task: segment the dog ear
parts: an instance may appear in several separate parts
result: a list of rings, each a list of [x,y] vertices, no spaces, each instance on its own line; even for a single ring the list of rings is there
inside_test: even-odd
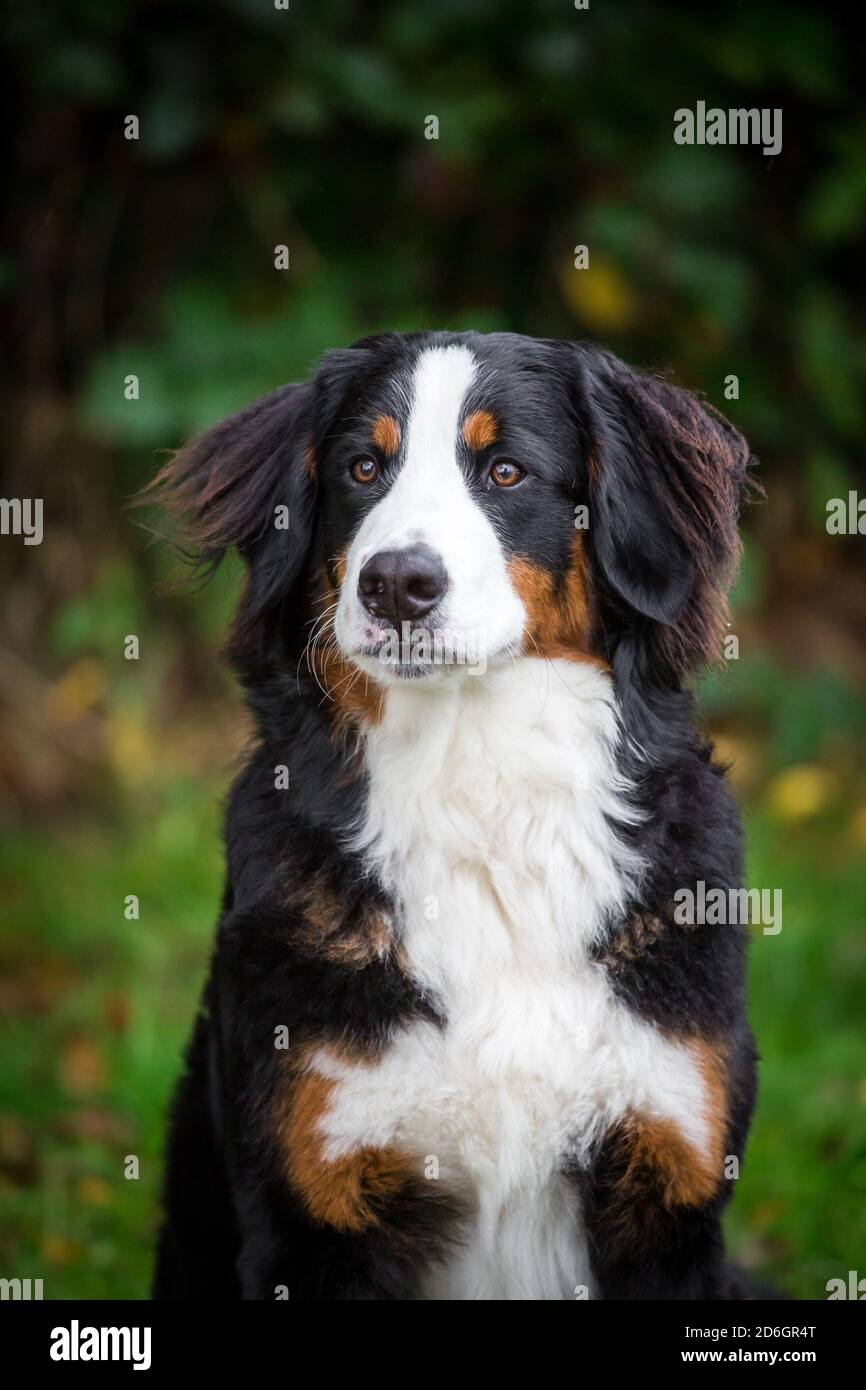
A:
[[[171,458],[139,500],[161,503],[173,518],[181,536],[192,544],[197,568],[211,571],[233,546],[251,566],[244,606],[246,620],[253,620],[273,600],[288,593],[302,571],[312,535],[316,489],[314,459],[309,444],[308,421],[312,393],[309,383],[282,386],[194,438]]]
[[[576,347],[580,358],[589,468],[589,534],[603,588],[643,632],[645,651],[656,674],[667,681],[717,657],[727,616],[727,592],[739,561],[738,509],[750,462],[748,446],[736,429],[694,395],[659,378],[634,371],[611,354],[582,343]]]
[[[160,502],[174,519],[181,534],[194,545],[197,564],[213,568],[232,546],[247,556],[274,523],[276,506],[300,504],[302,513],[314,487],[310,469],[303,458],[303,417],[309,404],[310,386],[291,384],[276,389],[192,439],[171,458],[143,494],[143,500]]]

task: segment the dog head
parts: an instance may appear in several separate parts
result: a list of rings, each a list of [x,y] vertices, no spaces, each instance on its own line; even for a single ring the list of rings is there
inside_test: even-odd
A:
[[[324,672],[327,689],[355,671],[380,690],[395,682],[461,680],[522,655],[611,662],[625,643],[643,679],[670,686],[716,655],[726,615],[725,594],[738,559],[737,507],[749,464],[746,443],[732,426],[688,392],[630,368],[597,347],[504,334],[383,334],[328,354],[310,382],[280,388],[193,441],[172,460],[154,485],[180,514],[204,561],[215,562],[233,545],[247,560],[249,574],[234,641],[235,661],[249,673],[256,663],[297,667],[305,648]]]

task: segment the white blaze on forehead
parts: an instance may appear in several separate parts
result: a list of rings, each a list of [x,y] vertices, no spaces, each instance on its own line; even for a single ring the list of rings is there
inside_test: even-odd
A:
[[[471,493],[459,464],[459,427],[464,401],[476,375],[476,359],[463,345],[431,348],[421,352],[414,369],[410,389],[410,407],[405,430],[404,462],[386,497],[371,511],[359,534],[363,547],[360,563],[377,550],[404,547],[424,540],[448,562],[449,555],[458,574],[473,548],[469,537],[482,531],[494,535]]]
[[[443,483],[442,472],[449,467],[459,473],[457,454],[458,428],[462,406],[476,373],[475,357],[467,348],[460,346],[431,348],[422,353],[415,368],[411,410],[407,426],[407,442],[403,478],[407,475],[415,482],[421,481],[423,475],[436,475],[436,482]]]

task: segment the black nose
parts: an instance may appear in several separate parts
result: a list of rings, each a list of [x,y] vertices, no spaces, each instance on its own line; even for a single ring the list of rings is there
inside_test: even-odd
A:
[[[361,569],[358,588],[361,601],[371,615],[397,629],[405,622],[417,620],[429,612],[447,589],[447,575],[441,560],[431,548],[421,543],[399,550],[381,551],[371,557]]]

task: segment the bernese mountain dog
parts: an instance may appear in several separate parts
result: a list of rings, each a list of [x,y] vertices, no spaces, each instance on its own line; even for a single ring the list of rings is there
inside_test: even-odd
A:
[[[156,1298],[473,1300],[712,1299],[748,1296],[725,1258],[720,1221],[739,1169],[755,1094],[755,1052],[744,1009],[744,926],[679,922],[673,898],[679,888],[738,889],[742,875],[740,820],[706,738],[695,728],[691,677],[720,654],[750,452],[736,428],[690,393],[592,346],[516,335],[430,332],[373,336],[326,355],[310,381],[282,386],[186,445],[151,486],[175,512],[205,565],[235,546],[245,562],[245,585],[228,650],[255,722],[255,742],[227,800],[227,878],[211,968],[174,1108],[154,1291]]]

